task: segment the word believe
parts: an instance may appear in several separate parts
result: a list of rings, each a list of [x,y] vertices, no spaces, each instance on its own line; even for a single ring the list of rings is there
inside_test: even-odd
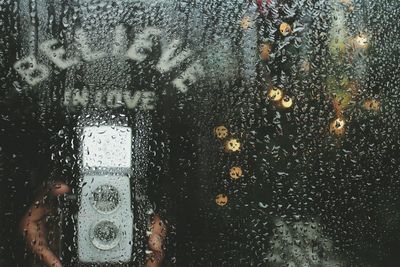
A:
[[[47,40],[39,45],[40,51],[49,58],[52,63],[62,70],[66,69],[84,62],[91,62],[108,56],[122,56],[127,59],[133,60],[139,63],[144,61],[148,57],[148,53],[151,52],[154,45],[154,37],[160,38],[161,44],[161,55],[156,66],[156,70],[163,74],[168,72],[179,66],[192,55],[192,51],[188,50],[177,52],[177,48],[181,45],[181,41],[177,39],[170,41],[161,39],[162,31],[153,27],[145,28],[141,33],[137,34],[135,39],[128,49],[125,49],[126,31],[125,27],[121,25],[115,29],[111,55],[103,51],[95,51],[90,47],[86,33],[82,30],[77,30],[75,38],[75,45],[79,51],[79,56],[70,58],[66,58],[66,50],[62,47],[56,47],[58,41],[54,39]],[[33,54],[18,61],[14,64],[14,68],[23,78],[29,85],[34,86],[47,79],[50,73],[49,67],[43,64],[38,63]],[[194,61],[172,81],[172,85],[180,92],[185,93],[188,89],[187,84],[193,84],[204,74],[204,70],[199,61]],[[129,107],[135,107],[141,97],[142,105],[149,106],[148,103],[154,98],[154,94],[150,92],[139,92],[130,97],[127,92],[117,93],[113,92],[106,95],[103,93],[98,93],[98,99],[107,98],[106,103],[115,103],[124,102]],[[69,101],[82,105],[88,102],[86,98],[87,92],[70,91],[65,91],[64,100],[65,105]],[[100,104],[101,100],[95,100],[96,103]]]

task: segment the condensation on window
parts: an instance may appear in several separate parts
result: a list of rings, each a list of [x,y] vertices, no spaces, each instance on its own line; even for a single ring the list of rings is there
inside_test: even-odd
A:
[[[395,0],[246,0],[219,1],[209,0],[175,0],[133,1],[123,0],[23,1],[0,0],[0,134],[0,163],[2,234],[0,266],[363,266],[400,266],[400,238],[399,127],[399,21],[400,3]]]

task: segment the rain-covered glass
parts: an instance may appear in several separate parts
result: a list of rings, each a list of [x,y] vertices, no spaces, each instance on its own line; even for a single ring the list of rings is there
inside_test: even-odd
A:
[[[1,221],[0,266],[47,266],[214,266],[369,267],[400,266],[400,135],[400,78],[399,67],[400,1],[394,0],[120,0],[0,0],[0,207]]]

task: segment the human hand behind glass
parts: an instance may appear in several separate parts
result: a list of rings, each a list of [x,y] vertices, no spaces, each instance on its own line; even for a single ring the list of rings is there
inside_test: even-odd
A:
[[[54,252],[49,247],[47,238],[46,219],[47,217],[54,213],[54,208],[52,208],[47,205],[45,200],[46,194],[42,193],[37,197],[35,201],[24,215],[20,223],[20,228],[23,234],[27,244],[34,254],[38,256],[44,262],[47,267],[61,267],[63,266],[60,260]],[[152,220],[151,229],[151,233],[148,240],[148,245],[152,253],[146,263],[146,267],[159,267],[164,257],[163,245],[166,232],[166,228],[160,217],[156,215]],[[49,195],[56,197],[70,192],[70,188],[64,183],[60,182],[56,182],[47,189]]]

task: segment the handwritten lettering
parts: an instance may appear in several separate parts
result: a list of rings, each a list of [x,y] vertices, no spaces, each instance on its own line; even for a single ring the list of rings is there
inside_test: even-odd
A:
[[[149,27],[151,28],[147,28],[142,32],[144,33],[139,34],[137,38],[128,50],[126,55],[131,59],[140,62],[144,61],[147,57],[147,53],[143,53],[146,51],[152,51],[153,43],[152,38],[153,36],[157,36],[161,34],[161,31],[155,28]]]
[[[75,58],[71,59],[64,59],[66,52],[62,47],[55,49],[52,48],[59,42],[56,40],[46,40],[48,41],[44,41],[40,46],[40,49],[55,65],[61,69],[65,69],[70,67],[79,63],[79,59]]]
[[[132,94],[129,90],[121,91],[114,90],[107,92],[101,91],[97,91],[95,94],[93,103],[90,102],[89,91],[86,89],[78,90],[80,89],[73,89],[71,90],[66,90],[64,93],[64,98],[63,105],[69,107],[86,107],[92,104],[97,107],[102,108],[108,107],[109,108],[116,108],[124,106],[128,109],[132,109],[139,108],[143,110],[151,110],[155,108],[154,104],[155,100],[155,93],[151,91],[136,91]]]
[[[179,46],[180,46],[181,42],[180,40],[173,40],[170,44],[166,44],[164,43],[162,47],[162,51],[160,59],[156,67],[162,74],[171,70],[180,64],[191,55],[191,51],[184,51],[178,54],[174,54]]]
[[[86,33],[81,29],[77,29],[73,47],[76,47],[78,56],[66,58],[68,47],[62,47],[56,39],[52,39],[42,42],[39,46],[40,51],[58,68],[64,70],[76,65],[97,60],[109,56],[118,57],[133,60],[139,63],[147,59],[158,41],[161,47],[161,55],[154,69],[163,74],[171,71],[177,68],[190,58],[193,53],[191,50],[182,48],[182,42],[177,39],[170,40],[162,39],[162,30],[152,27],[146,28],[136,36],[132,44],[128,48],[128,43],[126,29],[122,24],[115,28],[113,40],[111,44],[110,55],[103,51],[94,50]],[[101,107],[118,108],[124,105],[129,109],[133,109],[139,107],[147,110],[154,109],[155,93],[148,91],[137,91],[133,94],[129,91],[118,91],[114,90],[106,93],[102,91],[92,93],[93,100],[94,105]],[[31,55],[21,59],[14,64],[14,68],[30,86],[36,86],[48,78],[51,70],[45,65],[38,63],[35,56]],[[195,83],[205,73],[202,66],[198,61],[188,65],[177,77],[172,80],[172,84],[180,93],[187,93],[189,85]],[[81,106],[87,106],[90,101],[90,93],[87,89],[81,90],[72,89],[67,89],[64,94],[63,105],[76,107]]]
[[[113,47],[113,56],[122,56],[125,54],[125,50],[127,46],[127,39],[126,30],[124,26],[122,25],[120,25],[116,27],[115,31]]]
[[[84,89],[86,90],[79,91],[81,90],[74,90],[72,93],[72,102],[74,106],[80,105],[85,106],[88,104],[89,100],[89,94],[88,90]],[[65,102],[65,98],[64,96],[64,100]]]
[[[202,66],[198,61],[190,66],[182,73],[180,77],[176,78],[172,83],[180,92],[185,93],[189,90],[187,84],[195,83],[199,77],[204,75],[204,70]]]
[[[126,91],[124,92],[123,93],[123,98],[126,105],[128,109],[132,109],[136,107],[138,105],[141,95],[140,91],[136,91],[133,96],[131,96],[131,92],[127,91]]]
[[[34,86],[38,84],[44,80],[49,76],[49,69],[44,65],[38,64],[35,57],[31,56],[22,59],[18,61],[14,64],[14,68],[22,77],[29,85]]]

